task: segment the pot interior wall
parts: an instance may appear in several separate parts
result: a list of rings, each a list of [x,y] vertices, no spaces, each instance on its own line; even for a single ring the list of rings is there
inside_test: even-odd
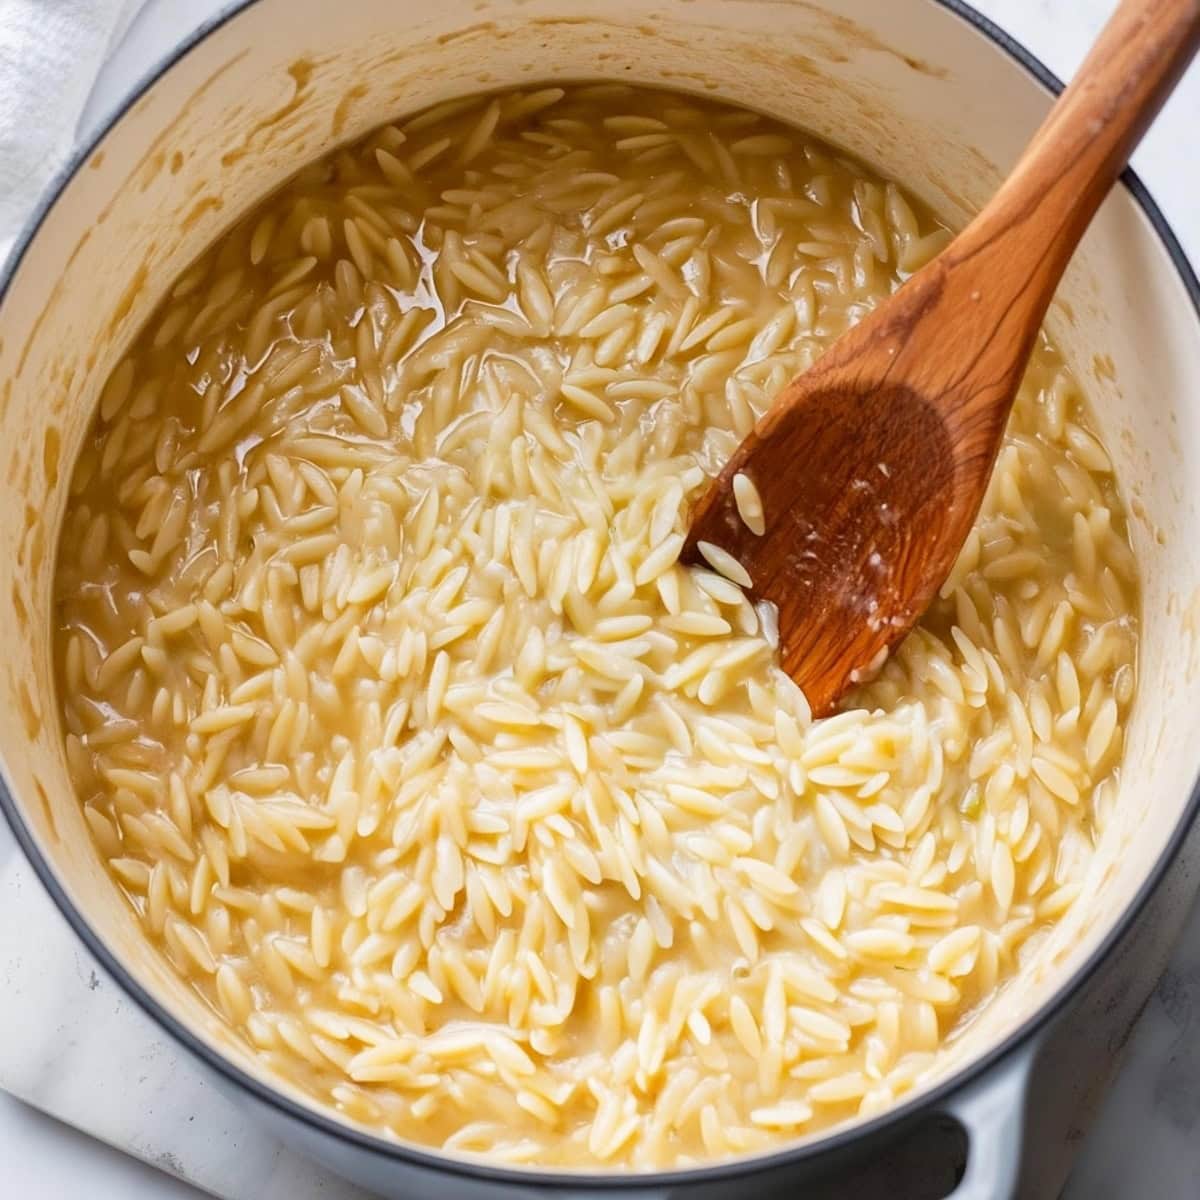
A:
[[[132,107],[62,192],[18,266],[0,312],[0,445],[6,458],[0,491],[0,700],[12,717],[0,728],[4,773],[28,827],[74,904],[141,983],[212,1042],[224,1041],[219,1025],[150,951],[95,855],[65,772],[50,664],[51,583],[57,533],[72,463],[104,378],[133,335],[190,260],[240,213],[306,161],[390,117],[463,92],[551,79],[618,78],[720,95],[805,126],[901,181],[952,221],[960,221],[986,197],[1044,113],[1049,98],[1013,61],[964,21],[936,3],[896,6],[888,0],[626,0],[453,0],[405,8],[403,22],[390,0],[258,0],[185,56]],[[1078,904],[1022,970],[1003,1002],[987,1009],[945,1057],[947,1070],[1021,1022],[1084,961],[1133,896],[1178,821],[1197,774],[1198,755],[1189,717],[1200,701],[1200,556],[1196,504],[1200,481],[1200,327],[1183,285],[1141,210],[1122,189],[1108,201],[1069,274],[1052,318],[1053,331],[1091,397],[1134,516],[1133,534],[1144,575],[1144,630],[1140,682],[1119,809]]]

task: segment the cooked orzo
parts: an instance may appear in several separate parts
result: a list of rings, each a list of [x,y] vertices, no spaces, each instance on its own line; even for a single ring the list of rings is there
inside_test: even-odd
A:
[[[804,135],[746,110],[631,87],[579,86],[471,98],[389,126],[305,169],[220,241],[182,277],[109,380],[73,479],[57,574],[57,653],[67,754],[96,843],[141,921],[173,965],[269,1066],[351,1118],[411,1140],[523,1162],[663,1166],[748,1152],[886,1107],[935,1071],[939,1048],[1000,990],[1039,936],[1070,907],[1111,806],[1134,678],[1136,586],[1122,506],[1075,383],[1047,343],[1034,355],[983,511],[939,602],[873,681],[821,722],[773,662],[773,619],[720,573],[678,563],[688,506],[779,387],[946,242],[947,234],[895,186]],[[762,522],[752,479],[737,491],[746,522]]]

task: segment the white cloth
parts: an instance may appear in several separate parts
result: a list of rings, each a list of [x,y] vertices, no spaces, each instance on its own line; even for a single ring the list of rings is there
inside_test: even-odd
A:
[[[71,151],[75,128],[107,52],[128,27],[142,0],[0,0],[0,262],[6,257],[35,200]]]

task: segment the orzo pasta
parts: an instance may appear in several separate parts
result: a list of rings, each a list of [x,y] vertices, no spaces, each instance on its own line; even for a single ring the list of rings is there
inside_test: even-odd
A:
[[[1072,378],[1043,343],[1022,389],[983,512],[940,601],[881,671],[833,717],[813,723],[803,697],[773,665],[773,619],[735,584],[740,567],[712,550],[712,571],[678,564],[688,506],[779,387],[943,244],[948,235],[894,186],[792,129],[737,108],[629,87],[583,85],[467,99],[385,127],[301,172],[186,272],[109,380],[74,475],[57,575],[57,653],[68,758],[97,844],[152,939],[268,1065],[351,1118],[423,1143],[541,1164],[664,1166],[750,1151],[885,1107],[935,1070],[938,1048],[1002,987],[1037,937],[1070,906],[1111,805],[1134,680],[1136,579],[1115,483]],[[737,484],[743,519],[762,523],[756,488]]]

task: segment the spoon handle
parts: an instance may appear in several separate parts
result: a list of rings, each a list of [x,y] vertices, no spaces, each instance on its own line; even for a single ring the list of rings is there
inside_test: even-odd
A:
[[[951,434],[990,463],[1035,339],[1058,282],[1086,228],[1138,142],[1200,46],[1200,0],[1123,0],[1005,182],[978,215],[940,256],[910,280],[911,298],[903,328],[886,331],[896,336],[890,373],[911,382],[918,393],[940,397],[941,413]],[[955,378],[947,380],[944,359],[948,346],[955,361]]]
[[[1200,0],[1123,0],[1001,188],[960,239],[970,244],[1004,243],[1019,253],[1022,262],[1033,268],[1029,284],[1042,308],[1038,323],[1069,258],[1105,196],[1122,172],[1132,152],[1200,46]]]

